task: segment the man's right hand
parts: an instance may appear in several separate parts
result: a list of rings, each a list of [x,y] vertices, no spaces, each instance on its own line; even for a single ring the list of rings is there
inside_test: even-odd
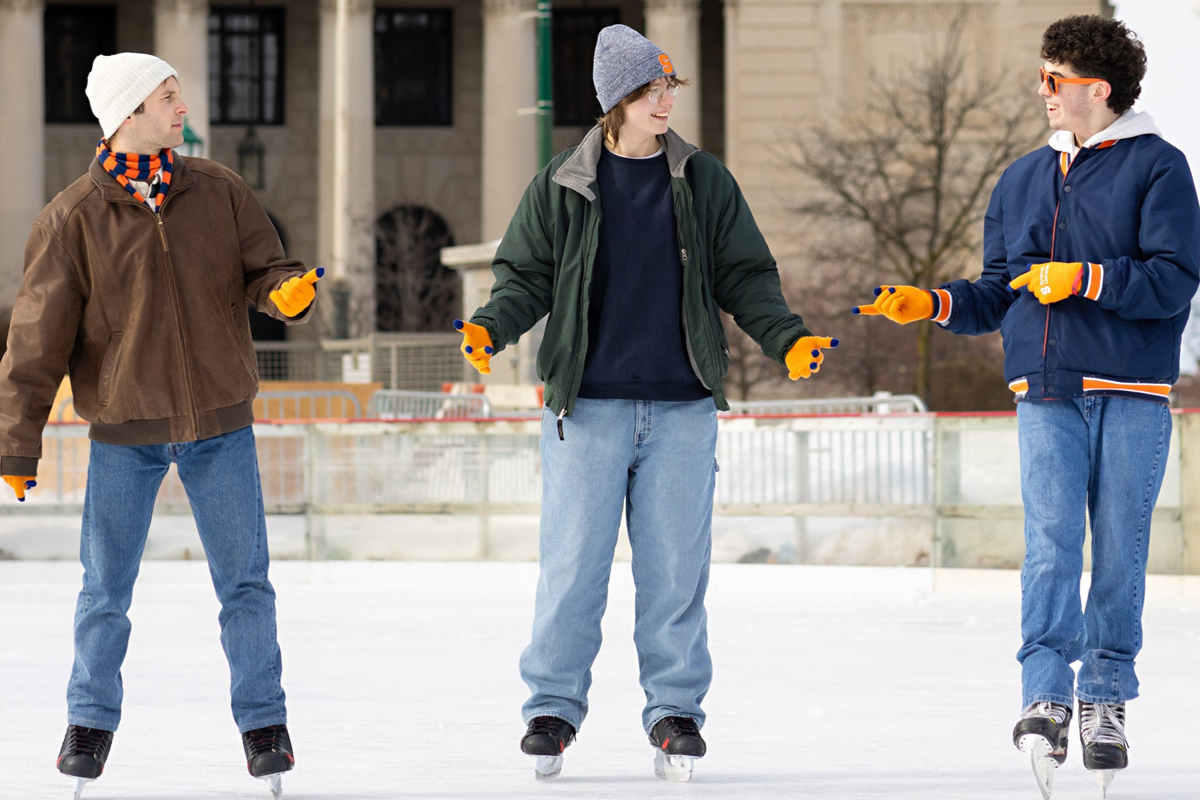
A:
[[[3,479],[14,491],[18,502],[24,502],[26,491],[36,486],[36,480],[35,476],[12,476],[4,475]]]
[[[464,340],[460,348],[469,362],[482,374],[491,374],[490,359],[494,351],[493,343],[486,328],[456,318],[454,325],[455,329],[464,333]]]
[[[905,324],[915,321],[929,319],[933,316],[934,307],[932,294],[926,290],[910,286],[882,286],[873,290],[877,298],[873,304],[854,307],[851,313],[866,315],[881,315],[899,324]]]

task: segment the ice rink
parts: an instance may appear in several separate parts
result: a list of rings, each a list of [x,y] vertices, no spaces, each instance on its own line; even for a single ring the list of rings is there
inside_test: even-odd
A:
[[[715,564],[708,606],[716,679],[706,702],[709,751],[689,784],[670,784],[653,777],[652,752],[640,728],[641,697],[631,639],[633,592],[628,563],[615,565],[603,650],[595,666],[590,715],[556,782],[534,783],[531,759],[518,752],[524,690],[516,663],[529,633],[537,565],[528,563],[278,562],[272,567],[297,768],[284,779],[285,797],[295,800],[389,800],[393,798],[715,798],[992,799],[1040,798],[1026,760],[1009,742],[1019,703],[1017,574],[1004,571],[940,571],[935,582],[927,569]],[[246,775],[239,737],[228,710],[228,673],[218,641],[216,604],[203,563],[146,561],[134,598],[133,635],[125,669],[125,711],[104,776],[84,793],[89,800],[269,798],[265,785]],[[0,799],[69,799],[72,785],[53,766],[65,725],[64,689],[71,662],[71,624],[80,568],[72,563],[0,562]],[[1108,796],[1117,800],[1192,800],[1200,795],[1195,759],[1200,743],[1200,578],[1151,577],[1145,621],[1146,648],[1138,662],[1143,696],[1130,705],[1131,768],[1119,775]],[[1097,798],[1073,734],[1069,761],[1058,773],[1056,798]]]

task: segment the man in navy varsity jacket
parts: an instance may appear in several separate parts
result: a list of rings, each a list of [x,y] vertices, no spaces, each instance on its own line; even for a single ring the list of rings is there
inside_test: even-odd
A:
[[[1200,211],[1191,173],[1182,153],[1162,139],[1149,115],[1132,111],[1147,61],[1141,42],[1119,21],[1097,16],[1076,16],[1057,21],[1044,32],[1040,89],[1053,133],[1048,145],[1018,160],[999,178],[986,213],[984,271],[978,281],[957,280],[931,291],[905,286],[880,286],[875,304],[854,309],[855,313],[880,314],[900,323],[929,318],[953,333],[976,335],[1001,330],[1005,352],[1005,377],[1017,398],[1026,552],[1022,575],[1022,675],[1024,712],[1014,731],[1014,742],[1031,756],[1048,798],[1054,767],[1065,759],[1073,698],[1077,698],[1084,761],[1104,785],[1128,762],[1124,725],[1125,703],[1139,694],[1134,662],[1142,643],[1141,623],[1150,519],[1165,469],[1171,426],[1167,396],[1179,373],[1180,343],[1200,274]],[[1079,601],[1086,510],[1092,525],[1092,579],[1085,609]],[[1081,661],[1077,683],[1071,664]]]

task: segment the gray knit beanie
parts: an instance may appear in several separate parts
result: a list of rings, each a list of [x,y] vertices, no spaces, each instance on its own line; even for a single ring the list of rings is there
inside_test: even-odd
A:
[[[593,66],[593,79],[602,111],[606,114],[629,94],[657,78],[675,75],[674,67],[666,53],[640,34],[628,26],[617,24],[606,27],[600,31],[595,50]]]

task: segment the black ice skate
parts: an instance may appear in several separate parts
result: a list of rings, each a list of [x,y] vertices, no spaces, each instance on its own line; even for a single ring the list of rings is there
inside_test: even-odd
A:
[[[530,721],[520,743],[521,751],[528,755],[536,757],[535,776],[536,780],[548,780],[560,776],[563,760],[562,752],[575,740],[576,730],[571,724],[560,718],[548,716],[538,716]]]
[[[666,780],[685,782],[689,780],[692,774],[695,759],[703,757],[706,751],[706,744],[700,734],[699,729],[694,719],[687,717],[666,717],[654,725],[649,736],[650,742],[656,749],[655,766],[655,775]]]
[[[281,775],[292,769],[295,761],[289,735],[285,725],[274,725],[246,732],[242,736],[248,771],[252,776],[266,781],[275,800],[282,797]]]
[[[112,743],[113,732],[105,730],[73,725],[69,725],[64,738],[56,764],[61,773],[76,778],[75,800],[79,800],[86,784],[101,775]]]
[[[1125,704],[1092,703],[1079,701],[1079,722],[1084,764],[1086,768],[1094,773],[1100,788],[1102,798],[1106,796],[1107,789],[1117,771],[1125,768],[1128,764],[1128,743],[1124,735],[1125,713]]]
[[[1038,702],[1027,707],[1013,730],[1013,742],[1023,752],[1030,756],[1032,767],[1044,800],[1050,800],[1053,787],[1054,771],[1066,760],[1071,709],[1061,704],[1046,702]]]

